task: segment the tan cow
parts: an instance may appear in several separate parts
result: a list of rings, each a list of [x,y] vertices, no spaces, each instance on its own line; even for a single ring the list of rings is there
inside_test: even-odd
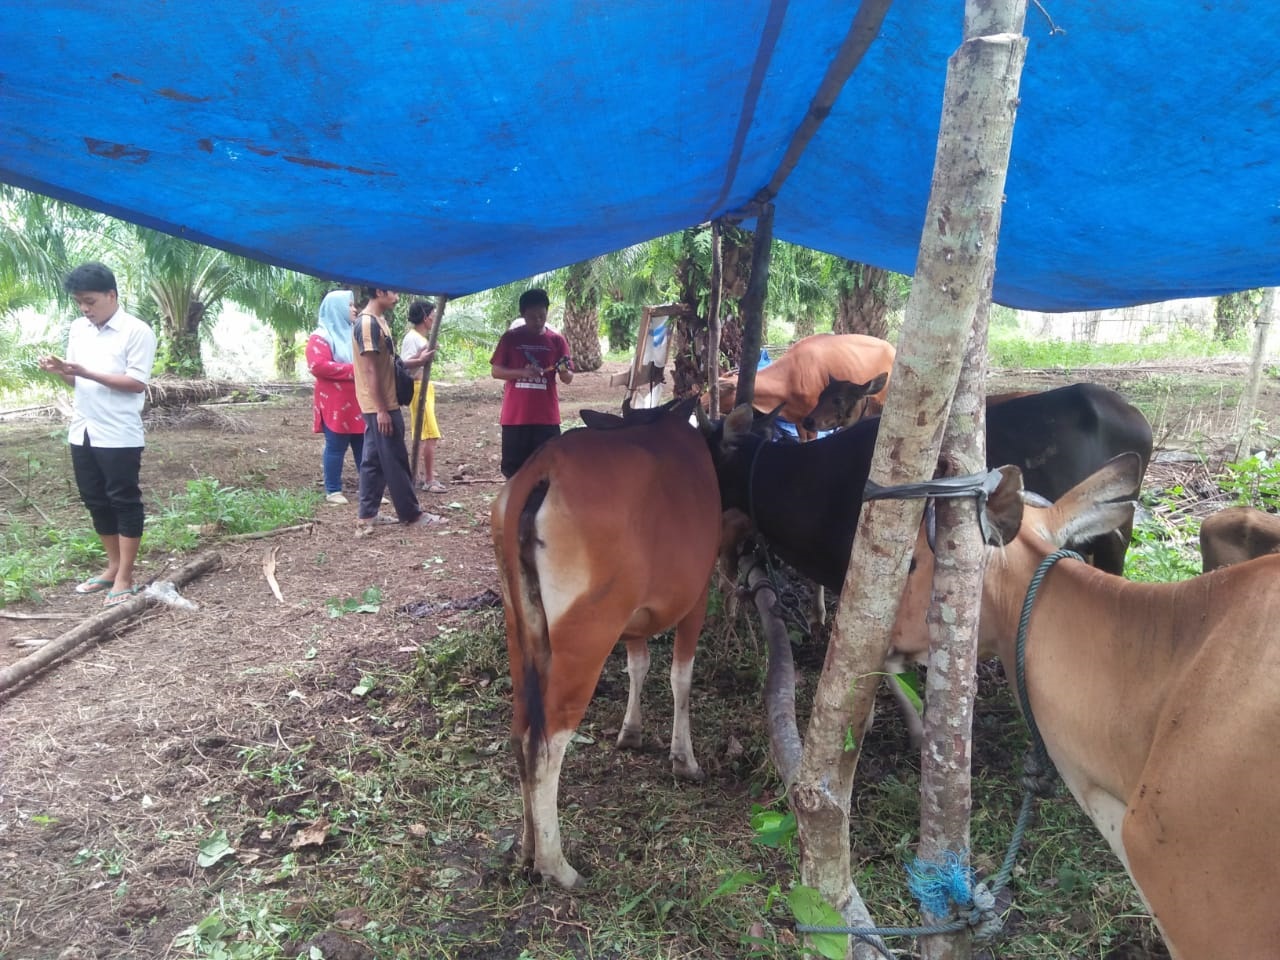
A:
[[[1280,552],[1280,516],[1245,506],[1223,508],[1208,517],[1201,524],[1199,538],[1204,573],[1257,557]]]
[[[542,875],[571,888],[580,876],[562,854],[557,804],[559,775],[566,748],[590,701],[606,658],[620,639],[626,641],[631,692],[617,745],[638,748],[642,740],[640,693],[649,665],[647,637],[675,626],[671,679],[674,713],[670,753],[675,775],[696,780],[703,777],[692,747],[689,726],[689,690],[695,645],[705,617],[709,584],[720,540],[721,510],[716,478],[706,443],[688,421],[692,402],[679,404],[652,423],[572,431],[540,448],[505,485],[492,506],[492,534],[501,578],[514,702],[512,734],[523,798],[522,859]]]
[[[1274,899],[1280,852],[1280,797],[1275,739],[1280,726],[1280,557],[1265,557],[1189,580],[1170,584],[1133,583],[1070,559],[1059,561],[1043,578],[1030,619],[1025,653],[1028,700],[1051,757],[1067,786],[1122,862],[1154,917],[1175,960],[1259,960],[1280,956],[1280,914]],[[1015,635],[1026,590],[1041,559],[1075,539],[1102,535],[1129,519],[1140,475],[1137,456],[1122,455],[1046,508],[1024,506],[1002,492],[995,520],[1010,542],[989,556],[983,587],[980,646],[997,650],[1010,679],[1015,675]],[[914,577],[931,577],[931,554],[918,548]]]
[[[880,413],[895,357],[895,347],[886,341],[870,336],[850,334],[819,334],[799,339],[777,360],[757,371],[752,405],[758,412],[767,413],[781,406],[778,416],[795,425],[802,441],[811,439],[817,434],[802,423],[817,404],[821,393],[834,381],[847,381],[842,392],[857,409],[857,417]],[[728,414],[735,406],[737,380],[733,376],[720,379],[720,406],[722,415]]]

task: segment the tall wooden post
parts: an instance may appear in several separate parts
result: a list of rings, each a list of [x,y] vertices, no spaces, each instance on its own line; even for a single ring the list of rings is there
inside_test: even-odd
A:
[[[753,244],[751,270],[746,292],[741,300],[743,327],[743,339],[736,398],[738,404],[749,403],[753,400],[755,379],[762,346],[763,314],[768,285],[774,208],[771,202],[762,205],[758,215]]]
[[[712,238],[712,258],[711,285],[708,310],[708,323],[707,356],[705,366],[707,372],[709,397],[709,416],[713,418],[720,417],[720,407],[719,381],[720,377],[719,356],[721,334],[720,317],[723,277],[722,226],[720,218],[716,218],[711,224]]]
[[[427,391],[434,359],[434,350],[437,346],[440,327],[449,297],[441,295],[437,298],[433,321],[428,338],[428,346],[433,352],[422,369],[421,387],[415,403],[411,424],[420,424],[424,415]],[[411,456],[411,477],[416,477],[419,454],[419,443],[416,435],[417,431],[413,430],[413,436],[410,442]]]
[[[1248,455],[1248,443],[1253,424],[1254,414],[1261,381],[1266,351],[1272,323],[1276,309],[1276,288],[1267,288],[1264,292],[1257,319],[1248,381],[1237,410],[1236,422],[1239,435],[1235,455],[1237,461]]]

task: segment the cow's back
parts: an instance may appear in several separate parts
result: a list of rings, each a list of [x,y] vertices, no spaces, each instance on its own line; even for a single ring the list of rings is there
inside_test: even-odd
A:
[[[1150,425],[1140,411],[1115,392],[1094,383],[1080,383],[1040,393],[1016,395],[988,407],[987,436],[988,462],[993,466],[1016,463],[1022,470],[1025,488],[1053,501],[1121,452],[1138,453],[1144,472],[1154,446]]]
[[[780,403],[784,404],[782,417],[796,424],[814,408],[822,391],[832,378],[856,382],[864,382],[891,370],[896,354],[893,345],[881,339],[865,335],[822,333],[799,339],[777,360],[757,372],[753,406],[765,413]],[[883,399],[883,390],[876,397]]]
[[[709,578],[719,544],[720,504],[714,469],[705,443],[695,428],[666,416],[660,423],[610,431],[573,430],[544,447],[548,488],[535,520],[540,544],[538,564],[545,598],[565,591],[554,582],[567,574],[576,585],[571,592],[580,595],[585,580],[596,590],[617,584],[641,604],[660,591],[667,606],[696,598]],[[672,590],[670,584],[679,581],[689,583],[686,590]],[[555,615],[548,602],[548,616]]]
[[[1280,517],[1251,507],[1236,506],[1222,509],[1205,518],[1201,526],[1199,537],[1204,572],[1241,563],[1257,557],[1280,552]]]

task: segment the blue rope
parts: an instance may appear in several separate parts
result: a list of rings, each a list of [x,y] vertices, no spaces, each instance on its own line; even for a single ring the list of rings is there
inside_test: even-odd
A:
[[[1068,549],[1060,549],[1046,556],[1041,562],[1031,580],[1024,601],[1018,626],[1015,647],[1015,671],[1016,689],[1022,711],[1032,739],[1032,755],[1038,776],[1052,775],[1053,767],[1031,709],[1025,681],[1025,652],[1028,627],[1032,609],[1042,581],[1054,564],[1066,557],[1082,561],[1081,555]],[[1030,770],[1032,763],[1027,762],[1028,776],[1032,776]]]

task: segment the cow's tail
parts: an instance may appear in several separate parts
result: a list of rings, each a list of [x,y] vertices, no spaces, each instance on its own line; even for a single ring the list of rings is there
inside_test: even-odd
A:
[[[551,480],[545,475],[531,482],[526,492],[519,492],[510,507],[512,513],[518,512],[514,523],[505,524],[503,551],[509,586],[509,601],[513,606],[514,646],[518,648],[523,676],[521,695],[529,734],[525,740],[526,760],[530,770],[546,738],[546,719],[542,691],[550,656],[549,635],[536,564],[536,551],[539,545],[536,526],[536,516],[546,497]]]

